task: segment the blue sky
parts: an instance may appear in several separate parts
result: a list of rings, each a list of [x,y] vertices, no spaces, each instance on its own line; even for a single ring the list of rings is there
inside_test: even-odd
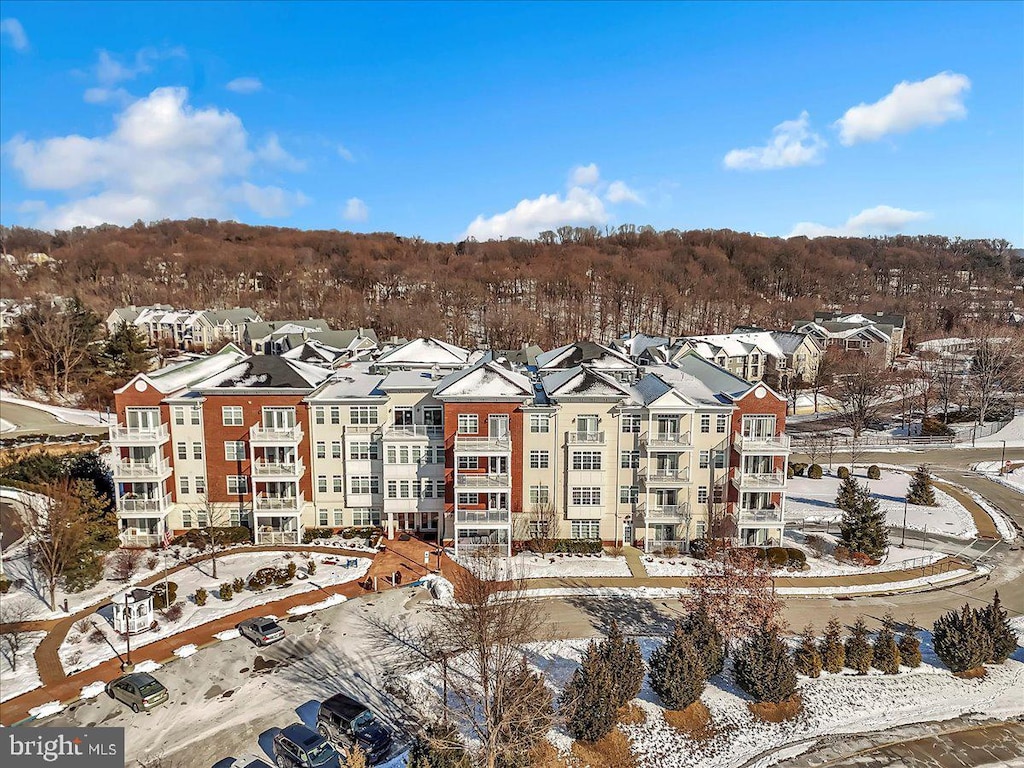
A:
[[[929,233],[1024,240],[1024,4],[1019,3],[487,4],[2,3],[0,221],[48,228],[198,216],[298,227],[386,231],[441,240],[526,235],[564,223],[582,225],[650,224],[659,229],[726,228],[777,235]]]

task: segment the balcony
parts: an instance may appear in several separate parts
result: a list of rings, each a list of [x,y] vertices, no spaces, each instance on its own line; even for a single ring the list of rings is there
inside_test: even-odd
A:
[[[656,432],[654,433],[644,433],[640,439],[641,444],[651,449],[668,450],[685,450],[693,447],[690,432]]]
[[[644,509],[645,523],[678,523],[685,522],[690,515],[690,507],[688,503],[673,505],[650,505]]]
[[[255,543],[258,545],[296,545],[301,543],[301,532],[298,530],[275,530],[265,526],[266,530],[256,530]]]
[[[294,445],[302,441],[304,434],[301,426],[297,424],[291,427],[255,425],[250,428],[250,442],[254,445]]]
[[[512,449],[511,434],[492,436],[476,436],[456,435],[454,450],[458,453],[477,455],[510,453]]]
[[[274,462],[258,459],[252,463],[252,477],[267,480],[296,480],[302,477],[305,471],[304,462],[300,459],[290,462]]]
[[[738,433],[733,435],[733,443],[740,453],[763,454],[788,454],[790,450],[790,439],[789,435],[761,436],[744,436]]]
[[[158,534],[133,534],[121,532],[120,540],[123,547],[128,548],[149,548],[163,543],[163,537]]]
[[[774,491],[782,490],[786,487],[787,478],[785,472],[775,471],[765,473],[745,472],[737,471],[733,476],[732,481],[735,486],[744,491],[754,491],[761,490]]]
[[[508,510],[484,510],[456,509],[455,514],[455,525],[464,525],[501,524],[511,524],[511,512]]]
[[[157,498],[145,498],[125,496],[118,497],[116,506],[118,514],[129,515],[164,515],[169,512],[173,503],[170,493]]]
[[[146,460],[136,460],[123,458],[115,461],[112,466],[112,473],[115,480],[140,480],[159,481],[168,478],[172,472],[169,460],[165,458]]]
[[[742,508],[738,508],[737,520],[736,522],[739,527],[746,524],[761,524],[770,523],[781,524],[783,521],[783,509],[780,507],[776,508],[762,508],[758,509]]]
[[[511,489],[511,476],[507,473],[464,473],[456,472],[454,482],[456,489]]]
[[[268,496],[264,494],[257,494],[255,498],[255,508],[257,512],[284,512],[298,514],[301,510],[305,502],[303,493],[300,493],[296,496]]]
[[[169,438],[169,432],[166,424],[161,424],[143,427],[127,426],[118,424],[109,426],[109,442],[113,445],[146,445],[157,446],[167,442]]]
[[[443,427],[436,425],[396,425],[392,424],[387,426],[384,432],[384,438],[388,440],[438,440],[443,439]]]
[[[671,485],[688,484],[690,481],[690,476],[689,467],[681,468],[652,468],[641,470],[640,477],[646,484],[651,486],[658,485]]]
[[[605,432],[601,431],[593,432],[568,432],[568,443],[571,445],[605,445]]]

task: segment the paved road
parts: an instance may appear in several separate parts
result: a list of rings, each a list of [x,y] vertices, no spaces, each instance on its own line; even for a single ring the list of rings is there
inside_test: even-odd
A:
[[[99,427],[70,424],[59,421],[53,414],[43,410],[9,402],[5,400],[0,400],[0,418],[17,425],[17,429],[7,432],[0,433],[1,437],[13,437],[24,434],[37,434],[41,433],[59,435],[79,434],[83,433],[105,435],[108,430],[106,426]]]

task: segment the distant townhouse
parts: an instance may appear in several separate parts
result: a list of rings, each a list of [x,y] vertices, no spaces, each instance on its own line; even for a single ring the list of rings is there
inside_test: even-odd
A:
[[[801,332],[772,331],[755,328],[737,328],[730,334],[685,337],[678,340],[668,351],[667,362],[691,351],[748,381],[767,381],[786,392],[796,380],[810,381],[816,374],[824,348],[813,335]]]
[[[816,312],[813,320],[800,320],[793,324],[793,331],[812,335],[824,348],[835,347],[849,351],[857,351],[877,359],[880,365],[887,366],[892,364],[904,348],[905,316],[877,312],[873,314],[849,313],[822,311]]]
[[[191,351],[204,351],[223,343],[229,342],[241,347],[244,341],[244,329],[247,324],[260,320],[259,314],[250,308],[237,308],[222,310],[178,310],[168,305],[159,305],[122,307],[113,309],[105,321],[108,331],[112,333],[123,323],[134,325],[146,339],[149,347],[164,343],[179,349]]]
[[[330,327],[325,319],[309,319],[305,320],[258,321],[247,323],[243,331],[242,344],[243,348],[254,354],[279,354],[287,349],[280,346],[281,340],[286,337],[303,337],[309,333],[329,331]]]

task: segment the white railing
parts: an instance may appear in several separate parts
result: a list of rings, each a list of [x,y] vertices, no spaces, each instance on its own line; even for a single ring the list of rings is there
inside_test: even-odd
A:
[[[597,445],[605,443],[605,432],[601,431],[579,431],[577,432],[568,432],[568,444],[584,444]]]
[[[156,498],[134,498],[126,496],[119,497],[117,501],[117,508],[118,512],[127,513],[164,513],[169,511],[172,501],[170,493],[162,497]]]
[[[644,546],[645,552],[650,553],[659,553],[668,547],[673,547],[680,553],[686,552],[689,542],[685,540],[657,539],[645,539]]]
[[[456,487],[477,488],[502,488],[511,486],[511,476],[506,473],[484,473],[478,474],[462,473],[456,472],[454,483]]]
[[[641,435],[641,443],[649,447],[658,448],[670,448],[674,449],[691,447],[692,444],[690,432],[654,432]]]
[[[682,522],[689,514],[689,503],[673,505],[652,505],[645,508],[644,513],[646,521],[651,522],[661,521]]]
[[[255,498],[255,506],[257,511],[285,511],[298,512],[302,507],[304,503],[304,495],[300,493],[296,496],[268,496],[264,494],[257,494]]]
[[[734,475],[734,479],[738,487],[744,489],[781,489],[785,487],[787,480],[786,473],[779,471],[775,471],[766,473],[744,472],[740,471]]]
[[[252,473],[254,477],[270,477],[274,476],[291,477],[300,477],[304,474],[305,468],[303,461],[299,459],[293,462],[287,462],[283,463],[275,462],[269,462],[263,459],[257,459],[252,466]]]
[[[455,435],[455,452],[472,452],[476,451],[489,452],[510,452],[512,448],[511,435],[497,436],[475,436]]]
[[[283,427],[259,425],[255,425],[250,428],[250,441],[254,443],[278,443],[282,442],[291,443],[299,443],[303,438],[303,431],[301,425],[296,425],[289,427]]]
[[[509,510],[477,510],[457,509],[455,513],[455,523],[459,525],[492,524],[509,524],[511,521],[511,514]]]
[[[257,530],[256,535],[256,543],[262,545],[292,545],[300,543],[301,536],[301,532],[297,530],[280,531],[276,530]]]
[[[443,426],[429,425],[396,425],[392,424],[387,426],[384,434],[386,439],[441,439],[443,436]]]
[[[132,534],[122,532],[120,536],[120,540],[123,546],[129,548],[147,548],[152,546],[161,542],[162,537],[157,534]]]
[[[169,460],[165,458],[154,460],[143,460],[121,459],[114,462],[112,468],[112,474],[118,478],[136,478],[165,476],[170,474],[171,469]]]
[[[689,475],[689,467],[675,469],[661,468],[650,468],[642,471],[641,476],[648,484],[657,484],[687,483],[690,482]]]
[[[169,439],[169,432],[166,424],[142,427],[132,427],[119,424],[109,426],[109,442],[116,443],[150,444],[164,442]]]
[[[744,523],[781,523],[783,520],[783,511],[781,508],[767,509],[754,509],[740,508],[738,511],[737,522],[738,526]]]
[[[790,436],[785,434],[772,436],[744,436],[738,433],[733,436],[734,444],[739,451],[751,453],[766,452],[788,452],[791,444]]]
[[[344,431],[345,435],[357,435],[361,436],[366,435],[375,435],[380,436],[384,429],[379,425],[350,425],[344,427]]]

